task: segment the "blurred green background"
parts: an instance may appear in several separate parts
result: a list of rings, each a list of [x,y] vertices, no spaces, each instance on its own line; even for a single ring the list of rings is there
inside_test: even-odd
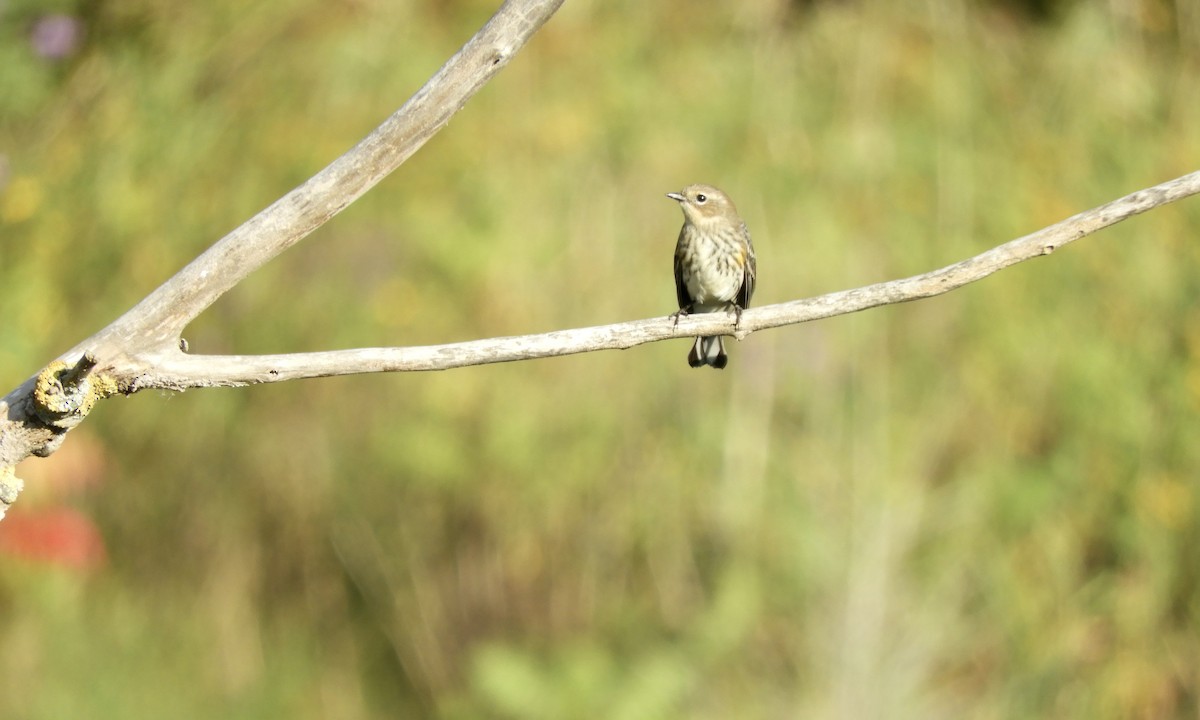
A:
[[[755,335],[733,347],[727,372],[689,370],[684,340],[574,357],[434,373],[333,379],[173,395],[150,393],[104,403],[53,458],[22,466],[29,487],[4,524],[9,550],[0,560],[0,716],[7,718],[969,718],[1196,718],[1200,701],[1200,441],[1200,200],[1184,200],[943,297]],[[675,309],[670,263],[681,214],[662,194],[701,180],[727,189],[755,234],[761,305],[896,278],[947,264],[1124,194],[1200,168],[1200,7],[1189,0],[852,2],[571,0],[513,63],[409,163],[333,221],[230,293],[186,331],[193,351],[249,353],[436,343],[662,316]],[[0,6],[0,377],[5,390],[113,319],[215,240],[343,152],[402,103],[495,9],[497,2],[10,0]],[[56,537],[78,550],[74,560],[21,545],[47,516],[73,519]]]

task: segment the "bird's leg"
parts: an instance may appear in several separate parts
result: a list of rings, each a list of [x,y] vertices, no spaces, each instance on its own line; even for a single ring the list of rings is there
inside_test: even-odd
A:
[[[673,326],[677,328],[680,317],[691,314],[694,305],[690,304],[689,305],[682,307],[677,311],[668,316],[673,320]]]
[[[740,325],[742,316],[744,309],[742,306],[735,302],[731,303],[732,309],[735,315],[735,331],[740,329]]]

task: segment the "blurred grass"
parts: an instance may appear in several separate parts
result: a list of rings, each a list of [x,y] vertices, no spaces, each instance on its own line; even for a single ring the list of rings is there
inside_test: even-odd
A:
[[[941,298],[757,335],[736,347],[727,373],[689,372],[684,343],[438,374],[348,378],[107,402],[77,434],[103,446],[103,485],[64,500],[87,511],[103,530],[110,564],[87,575],[6,558],[0,570],[0,715],[7,717],[690,717],[1195,717],[1200,689],[1197,487],[1200,375],[1198,203],[1185,200]],[[223,299],[186,332],[195,352],[265,352],[450,341],[650,317],[674,310],[668,269],[679,213],[661,194],[695,180],[718,183],[738,201],[760,249],[760,304],[852,287],[946,264],[1120,195],[1196,169],[1200,151],[1200,20],[1186,2],[1069,3],[1037,22],[994,3],[696,3],[572,0],[493,83],[394,177]],[[196,7],[142,0],[122,3],[11,3],[0,10],[0,316],[5,317],[0,373],[12,387],[57,353],[115,317],[214,240],[338,155],[397,107],[494,10],[494,3],[210,2]],[[67,61],[38,59],[26,39],[31,22],[52,9],[86,19],[86,45]],[[43,503],[34,482],[14,514]]]

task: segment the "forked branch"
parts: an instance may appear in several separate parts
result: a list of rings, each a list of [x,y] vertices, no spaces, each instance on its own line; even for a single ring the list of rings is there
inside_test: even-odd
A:
[[[442,127],[489,80],[498,73],[557,10],[565,0],[506,0],[492,18],[401,108],[351,150],[222,239],[109,326],[75,346],[0,400],[0,518],[22,487],[12,470],[16,463],[31,455],[49,455],[101,396],[138,388],[137,379],[123,374],[116,368],[142,367],[180,345],[180,331],[222,295],[256,269],[315,230],[398,167]]]
[[[732,313],[695,314],[676,319],[667,316],[600,326],[430,346],[372,348],[275,355],[191,355],[171,344],[144,355],[128,355],[110,362],[107,371],[125,394],[148,388],[175,390],[219,386],[236,386],[308,378],[378,372],[429,371],[632,347],[665,339],[721,334],[742,338],[754,332],[938,295],[974,282],[1014,264],[1048,254],[1076,240],[1148,210],[1200,192],[1200,171],[1141,190],[954,264],[924,274],[800,300],[748,309],[736,325]]]
[[[753,332],[938,295],[1025,260],[1047,254],[1075,240],[1150,209],[1200,193],[1200,171],[1134,193],[952,265],[917,276],[748,310],[736,326],[732,314],[695,314],[675,321],[667,316],[610,325],[424,347],[369,348],[311,353],[246,356],[193,356],[181,348],[180,333],[187,324],[251,272],[319,227],[411,156],[504,65],[560,6],[564,0],[508,0],[484,27],[401,109],[342,157],[221,240],[115,322],[61,356],[0,401],[0,518],[21,487],[12,466],[30,455],[49,455],[99,398],[151,388],[174,390],[219,386],[238,386],[303,378],[377,372],[437,370],[629,347],[672,338],[725,334],[741,338]]]

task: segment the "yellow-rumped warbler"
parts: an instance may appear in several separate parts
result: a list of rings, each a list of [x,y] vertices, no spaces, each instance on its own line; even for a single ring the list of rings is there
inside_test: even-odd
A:
[[[711,312],[733,309],[740,320],[741,311],[748,307],[755,288],[756,259],[749,232],[732,202],[720,189],[707,185],[695,184],[667,196],[680,204],[685,220],[680,232],[674,256],[674,272],[679,310],[676,316],[697,312]],[[721,336],[697,338],[688,358],[689,365],[694,368],[706,365],[719,369],[724,368],[728,361]]]

